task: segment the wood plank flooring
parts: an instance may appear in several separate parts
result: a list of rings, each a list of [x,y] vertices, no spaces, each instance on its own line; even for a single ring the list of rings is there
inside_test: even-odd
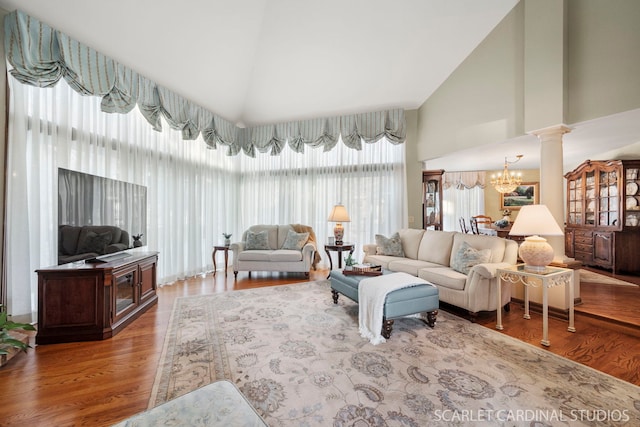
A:
[[[211,273],[159,288],[159,303],[113,338],[102,341],[37,346],[26,354],[21,354],[0,370],[0,426],[107,426],[146,410],[174,301],[178,297],[301,282],[305,277],[299,274],[255,273],[251,279],[241,272],[238,281],[219,272],[215,277]],[[583,286],[582,299],[587,310],[576,314],[577,333],[566,332],[567,322],[550,318],[550,334],[551,346],[548,350],[630,382],[640,385],[640,341],[634,333],[640,331],[639,309],[640,305],[639,291],[611,289],[612,285]],[[516,304],[512,304],[512,310],[504,315],[505,333],[544,349],[539,343],[542,331],[541,316],[533,313],[531,321],[522,319],[523,309]],[[478,323],[490,328],[495,328],[495,312],[479,315]],[[615,322],[598,319],[598,309],[609,313],[622,313]],[[327,270],[311,273],[310,280],[326,279]]]

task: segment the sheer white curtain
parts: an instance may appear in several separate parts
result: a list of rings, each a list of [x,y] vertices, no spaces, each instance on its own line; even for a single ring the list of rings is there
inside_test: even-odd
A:
[[[237,170],[239,157],[228,157],[219,151],[207,149],[203,141],[183,141],[179,132],[166,128],[162,133],[155,132],[137,112],[128,115],[100,113],[99,98],[79,96],[62,81],[51,89],[42,89],[17,83],[10,77],[10,104],[7,195],[6,272],[10,309],[13,314],[28,314],[37,311],[37,282],[36,269],[57,264],[57,168],[61,167],[147,186],[147,227],[145,241],[150,249],[159,251],[158,280],[164,283],[199,273],[211,267],[211,247],[222,239],[221,231],[237,232],[237,206],[235,201],[239,192]]]
[[[256,158],[242,157],[241,202],[240,222],[245,225],[260,224],[303,223],[312,227],[316,233],[323,261],[328,264],[322,246],[333,233],[334,224],[326,221],[334,205],[340,202],[344,204],[350,215],[351,222],[343,224],[345,231],[345,241],[356,243],[356,258],[362,260],[362,244],[373,242],[376,233],[390,234],[402,227],[406,227],[407,209],[406,191],[405,152],[404,144],[394,145],[384,140],[374,144],[364,144],[363,149],[358,151],[345,147],[341,140],[331,152],[308,148],[302,153],[296,153],[287,148],[278,156],[260,156]]]
[[[33,314],[37,309],[37,269],[57,264],[57,168],[61,167],[147,186],[147,228],[144,239],[150,250],[159,250],[158,283],[167,283],[212,269],[211,248],[222,241],[221,232],[234,233],[232,240],[239,239],[243,230],[252,224],[297,222],[311,225],[317,233],[320,253],[335,224],[326,222],[334,203],[343,202],[351,214],[351,222],[345,225],[345,239],[360,244],[373,241],[375,233],[389,234],[406,225],[407,211],[404,158],[404,144],[396,145],[384,141],[365,145],[362,151],[350,150],[342,145],[329,152],[308,148],[304,154],[297,154],[286,148],[281,156],[258,155],[254,160],[243,155],[228,157],[223,150],[209,150],[202,140],[184,141],[179,132],[164,126],[163,132],[155,132],[137,111],[127,114],[109,114],[99,111],[100,98],[80,96],[62,81],[52,88],[43,89],[21,84],[9,76],[10,92],[6,229],[5,251],[9,309],[15,315]]]
[[[459,220],[460,217],[464,218],[469,228],[469,218],[476,215],[484,213],[484,199],[485,173],[482,171],[472,171],[468,172],[446,172],[443,176],[443,229],[447,231],[460,231]]]

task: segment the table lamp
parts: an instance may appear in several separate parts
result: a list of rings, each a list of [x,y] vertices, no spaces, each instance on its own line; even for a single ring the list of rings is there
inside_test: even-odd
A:
[[[336,222],[334,229],[335,244],[339,245],[343,244],[344,229],[341,222],[350,222],[350,218],[348,213],[345,207],[339,202],[333,209],[329,216],[328,221],[331,222]]]
[[[546,205],[530,205],[522,207],[515,221],[510,230],[509,235],[518,236],[527,236],[519,248],[519,256],[525,263],[525,270],[533,272],[543,272],[553,259],[554,255],[553,249],[541,235],[548,236],[561,236],[564,234]]]

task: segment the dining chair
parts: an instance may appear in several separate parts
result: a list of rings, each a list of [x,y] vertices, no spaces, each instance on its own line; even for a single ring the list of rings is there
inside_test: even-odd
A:
[[[469,229],[467,227],[464,217],[460,217],[459,219],[459,223],[461,231],[461,232],[466,234],[469,233]]]
[[[470,226],[472,234],[480,234],[478,229],[478,225],[477,220],[475,217],[471,217],[470,220]]]
[[[494,223],[491,217],[486,215],[476,215],[471,218],[475,218],[477,224],[480,225],[486,225],[490,226]]]

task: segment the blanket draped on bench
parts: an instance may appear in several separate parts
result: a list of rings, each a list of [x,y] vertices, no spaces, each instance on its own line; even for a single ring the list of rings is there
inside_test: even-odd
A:
[[[361,336],[369,340],[371,344],[376,345],[387,341],[381,334],[386,296],[390,293],[397,290],[430,283],[422,279],[403,272],[398,272],[391,275],[383,275],[364,279],[360,281],[358,285],[359,323],[359,331]]]

